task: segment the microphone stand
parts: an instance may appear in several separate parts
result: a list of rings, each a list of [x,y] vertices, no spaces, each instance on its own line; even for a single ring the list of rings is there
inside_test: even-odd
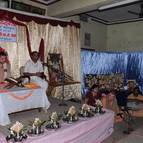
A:
[[[62,88],[62,96],[61,103],[59,103],[59,106],[67,106],[67,105],[64,101],[64,86],[65,76],[63,71],[60,71],[61,82]]]

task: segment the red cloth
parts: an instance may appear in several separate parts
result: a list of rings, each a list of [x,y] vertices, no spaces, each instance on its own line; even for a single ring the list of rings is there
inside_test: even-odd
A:
[[[6,17],[10,19],[14,19],[12,18],[15,17],[20,21],[25,22],[29,22],[33,21],[39,24],[44,24],[51,23],[49,24],[53,26],[57,26],[59,25],[63,27],[65,27],[69,25],[70,26],[75,26],[76,28],[80,28],[80,24],[78,23],[76,23],[72,21],[68,22],[59,20],[52,19],[42,18],[34,16],[31,16],[19,13],[13,12],[6,10],[2,10],[1,8],[0,13],[0,19],[4,19],[2,18]]]
[[[40,56],[40,60],[44,63],[44,48],[45,50],[44,43],[44,39],[42,38],[40,42],[39,51]]]
[[[7,90],[0,89],[0,93],[4,93],[9,91]]]

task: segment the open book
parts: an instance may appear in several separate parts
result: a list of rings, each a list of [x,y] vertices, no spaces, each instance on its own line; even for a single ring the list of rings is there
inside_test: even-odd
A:
[[[20,76],[19,78],[15,78],[11,77],[5,79],[6,82],[7,80],[8,84],[4,87],[8,89],[9,88],[11,88],[15,86],[22,87],[24,87],[23,83],[25,78],[28,78],[28,82],[30,82],[30,77],[28,76]]]

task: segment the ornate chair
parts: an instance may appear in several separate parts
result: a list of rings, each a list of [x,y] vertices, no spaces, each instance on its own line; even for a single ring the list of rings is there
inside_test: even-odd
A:
[[[48,57],[47,58],[47,64],[49,76],[49,85],[54,86],[60,86],[62,84],[62,80],[64,80],[64,84],[66,85],[70,84],[79,83],[79,82],[73,80],[73,77],[72,77],[64,72],[64,68],[62,55],[60,54],[53,53],[49,53]]]
[[[55,87],[60,86],[69,85],[79,83],[81,83],[72,79],[74,78],[72,77],[66,73],[64,71],[63,58],[61,54],[53,53],[49,53],[47,59],[47,60],[46,66],[48,67],[49,81],[48,94],[52,94],[51,93]]]

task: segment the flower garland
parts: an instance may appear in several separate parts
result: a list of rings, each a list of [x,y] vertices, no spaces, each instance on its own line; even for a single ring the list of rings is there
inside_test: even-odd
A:
[[[13,93],[12,93],[7,94],[14,98],[20,100],[24,100],[31,96],[32,96],[33,91],[31,91],[31,92],[27,94],[22,96],[22,97],[17,95]]]

